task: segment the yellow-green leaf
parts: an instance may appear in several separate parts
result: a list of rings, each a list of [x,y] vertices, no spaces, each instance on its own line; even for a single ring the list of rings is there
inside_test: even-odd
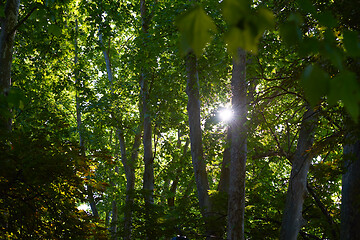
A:
[[[197,56],[201,56],[202,50],[211,39],[211,31],[216,31],[216,26],[213,21],[205,12],[202,7],[198,6],[193,9],[178,17],[176,21],[177,26],[182,35],[181,45],[183,46],[183,51],[186,53],[192,49]],[[189,46],[192,48],[187,47]]]

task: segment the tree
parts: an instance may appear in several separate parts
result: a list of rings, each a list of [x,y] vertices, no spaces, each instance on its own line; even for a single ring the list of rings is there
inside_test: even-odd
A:
[[[316,126],[316,121],[315,114],[311,108],[308,108],[303,116],[296,150],[293,157],[291,159],[292,167],[287,194],[280,235],[280,239],[297,239],[298,234],[302,226],[305,224],[302,215],[303,202],[307,191],[307,176],[312,159],[311,148],[313,146],[314,136],[314,130]]]
[[[359,226],[359,224],[357,220],[360,213],[359,200],[360,193],[357,186],[360,182],[360,178],[358,173],[359,169],[359,158],[360,148],[358,132],[357,130],[354,130],[354,123],[346,123],[347,131],[343,148],[344,160],[344,172],[342,180],[342,193],[341,216],[341,226],[340,239],[355,239],[359,238],[359,234],[357,230]]]
[[[9,94],[11,85],[11,68],[13,56],[13,47],[14,43],[15,35],[17,28],[18,15],[19,11],[20,0],[8,0],[5,4],[3,11],[4,11],[0,17],[1,30],[0,37],[0,55],[1,53],[0,62],[0,95],[3,102],[5,97]],[[0,117],[0,131],[6,132],[11,130],[11,120],[7,113]]]
[[[231,134],[230,151],[231,151],[229,195],[228,210],[227,237],[231,239],[244,239],[244,225],[245,203],[245,184],[247,149],[247,128],[246,124],[247,120],[247,92],[246,69],[246,54],[244,50],[238,49],[238,55],[234,58],[232,81],[232,109],[234,113],[234,118],[231,123],[230,130],[231,128]]]
[[[0,97],[0,115],[5,119],[0,137],[0,210],[1,238],[52,238],[170,239],[177,235],[195,239],[279,239],[279,228],[287,229],[291,238],[314,239],[335,239],[356,236],[357,192],[357,156],[359,87],[358,80],[359,50],[357,13],[340,1],[329,3],[321,0],[292,2],[232,0],[199,2],[183,1],[57,1],[24,1],[19,6],[19,19],[15,24],[10,91]],[[232,104],[236,117],[228,123],[219,120],[219,109]],[[99,218],[79,208],[88,205],[90,187]],[[0,6],[0,17],[3,25],[9,13],[4,4]],[[301,218],[307,223],[301,227],[297,220]]]

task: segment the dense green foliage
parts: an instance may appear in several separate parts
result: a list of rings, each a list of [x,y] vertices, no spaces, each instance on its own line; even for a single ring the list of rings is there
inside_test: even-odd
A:
[[[231,57],[238,47],[247,49],[248,109],[248,154],[246,183],[245,234],[248,239],[278,239],[293,156],[297,146],[301,119],[309,103],[318,114],[314,145],[309,151],[313,159],[308,178],[308,194],[304,202],[303,215],[307,222],[300,232],[302,239],[338,239],[340,232],[341,176],[347,170],[343,168],[342,146],[345,133],[344,121],[358,122],[360,101],[359,62],[360,53],[359,22],[351,20],[360,14],[354,0],[353,12],[335,1],[255,1],[249,5],[247,1],[230,0],[218,1],[198,1],[199,5],[193,6],[187,1],[161,0],[146,2],[150,21],[148,33],[141,32],[140,1],[97,0],[23,0],[20,6],[20,24],[16,30],[12,68],[12,88],[8,95],[0,94],[0,115],[12,120],[12,132],[0,131],[0,239],[112,239],[125,237],[124,216],[130,205],[132,213],[132,239],[145,239],[149,230],[160,239],[169,239],[177,235],[185,235],[190,239],[205,239],[205,224],[199,209],[189,143],[189,130],[186,106],[186,72],[183,56],[192,50],[198,57],[204,154],[206,160],[211,199],[218,210],[217,217],[226,226],[227,195],[218,189],[226,147],[230,146],[227,139],[228,123],[220,121],[218,110],[230,104]],[[142,186],[144,166],[142,160],[143,146],[136,148],[136,138],[142,135],[143,114],[140,80],[146,66],[148,81],[154,169],[154,204],[146,208]],[[124,142],[125,155],[135,172],[135,188],[129,192],[121,147]],[[85,211],[78,208],[81,204],[88,204],[90,196],[94,197],[99,218],[93,217],[90,208]],[[118,208],[118,219],[114,218],[114,202]],[[1,0],[0,19],[5,15]],[[105,52],[110,57],[110,63],[105,63]],[[127,205],[125,200],[130,197],[134,204]],[[81,125],[76,112],[81,112]],[[82,150],[80,136],[85,143]]]

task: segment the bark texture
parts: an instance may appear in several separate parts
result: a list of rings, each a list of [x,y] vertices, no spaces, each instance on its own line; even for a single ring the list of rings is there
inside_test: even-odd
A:
[[[301,125],[297,146],[295,153],[292,159],[292,169],[289,181],[289,185],[287,193],[286,202],[282,220],[280,235],[280,240],[296,240],[300,230],[305,221],[302,217],[303,202],[307,193],[307,176],[311,162],[312,157],[309,151],[313,145],[314,137],[314,130],[316,126],[316,118],[312,109],[308,107],[308,110],[304,113]]]
[[[237,58],[233,60],[233,66],[231,86],[232,86],[232,105],[234,114],[234,118],[231,122],[230,165],[230,177],[228,207],[227,238],[233,240],[240,240],[244,239],[244,222],[245,200],[245,177],[247,153],[247,131],[246,127],[247,107],[247,93],[246,70],[246,52],[239,48]]]
[[[143,191],[145,203],[145,215],[146,235],[146,239],[156,239],[156,229],[154,228],[152,211],[154,202],[153,196],[154,188],[154,174],[153,159],[154,161],[152,146],[152,132],[150,95],[149,90],[150,71],[148,64],[149,59],[147,59],[148,53],[148,49],[147,42],[149,38],[149,27],[151,20],[151,16],[148,11],[147,7],[148,3],[144,0],[140,0],[140,8],[142,24],[142,29],[141,29],[143,36],[142,42],[143,64],[141,68],[140,75],[140,82],[142,103],[143,123],[143,144],[144,154],[143,158],[144,164],[143,187]]]
[[[145,167],[143,179],[143,188],[145,196],[145,202],[148,204],[153,204],[154,177],[153,161],[152,144],[152,137],[151,118],[149,98],[149,73],[146,68],[146,66],[144,66],[141,71],[140,83],[142,100],[143,122],[143,137],[144,157],[144,161]],[[149,15],[147,11],[147,5],[145,0],[141,0],[140,3],[142,23],[142,32],[145,36],[148,35],[149,21],[150,23]],[[145,38],[143,42],[143,47],[146,48],[146,43]],[[146,49],[143,50],[146,51]]]
[[[192,161],[194,172],[197,189],[198,198],[200,207],[203,214],[206,218],[208,212],[210,211],[210,201],[208,193],[209,188],[206,169],[206,165],[203,156],[202,132],[201,128],[200,119],[200,104],[199,87],[199,83],[197,69],[197,63],[196,58],[194,54],[189,53],[186,58],[187,83],[186,92],[188,96],[188,101],[187,108],[189,121],[190,135],[190,141]]]
[[[19,10],[20,0],[7,0],[5,4],[5,17],[0,18],[1,29],[0,36],[0,94],[7,95],[10,90],[11,84],[11,69],[13,53],[13,49],[15,36],[15,27],[18,21],[18,14]],[[0,131],[4,131],[7,132],[11,131],[11,119],[8,119],[0,115]]]
[[[353,240],[360,239],[360,180],[360,142],[358,133],[348,127],[348,133],[345,138],[345,142],[343,147],[344,159],[344,164],[345,172],[342,178],[342,192],[341,215],[341,221],[340,240]]]

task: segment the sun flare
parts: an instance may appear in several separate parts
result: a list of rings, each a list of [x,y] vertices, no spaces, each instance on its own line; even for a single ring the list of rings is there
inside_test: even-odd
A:
[[[224,122],[228,122],[232,119],[233,115],[233,114],[232,110],[227,108],[224,108],[220,110],[219,113],[220,120]]]

